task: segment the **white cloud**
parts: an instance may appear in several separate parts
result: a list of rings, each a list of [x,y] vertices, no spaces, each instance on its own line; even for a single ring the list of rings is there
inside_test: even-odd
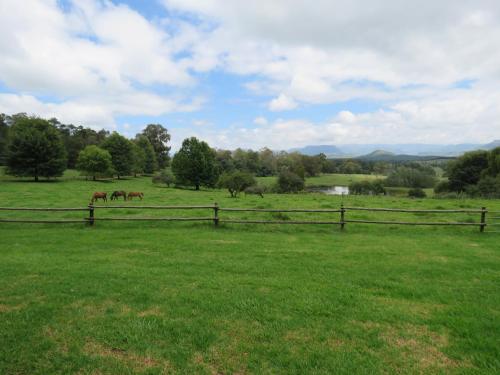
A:
[[[266,125],[268,124],[268,120],[264,117],[263,116],[259,116],[254,119],[253,123],[257,125]]]
[[[415,101],[411,100],[399,102],[387,108],[358,114],[347,111],[341,111],[329,121],[315,122],[305,119],[281,119],[253,128],[235,127],[221,130],[211,126],[195,132],[197,136],[207,141],[214,146],[223,148],[249,147],[257,149],[267,146],[276,150],[288,149],[313,144],[334,144],[339,145],[352,143],[367,144],[381,143],[385,144],[408,143],[450,144],[468,142],[486,143],[494,139],[498,139],[499,128],[500,109],[497,105],[500,101],[500,93],[488,97],[482,92],[471,92],[467,90],[456,89],[448,93],[422,100]]]
[[[278,97],[270,101],[269,105],[269,109],[272,111],[280,111],[289,110],[293,109],[297,107],[297,104],[294,99],[284,94],[280,94]]]
[[[184,63],[175,59],[175,54],[183,49],[182,42],[176,41],[176,36],[170,35],[162,28],[147,20],[135,11],[123,5],[115,5],[111,2],[95,0],[73,0],[68,11],[63,11],[56,0],[39,1],[35,0],[3,0],[0,5],[0,81],[17,94],[10,95],[1,94],[0,111],[8,113],[23,111],[55,116],[62,121],[109,127],[114,127],[116,115],[145,115],[156,116],[177,111],[190,111],[198,109],[205,99],[199,97],[189,98],[184,95],[195,82]],[[149,85],[170,87],[173,95],[157,94]],[[50,97],[42,101],[39,97]]]
[[[159,116],[167,113],[197,111],[208,99],[197,93],[196,73],[216,72],[250,77],[245,86],[253,94],[272,98],[266,105],[270,111],[291,111],[306,107],[313,110],[316,104],[337,104],[351,100],[367,100],[380,109],[360,114],[342,110],[332,121],[318,122],[302,119],[270,122],[263,116],[253,121],[258,127],[233,126],[225,130],[193,119],[185,122],[195,127],[181,130],[180,135],[200,134],[220,146],[262,147],[267,144],[276,148],[285,148],[312,143],[371,142],[381,138],[384,142],[420,141],[425,142],[480,141],[500,135],[499,89],[500,83],[500,2],[491,0],[422,0],[417,3],[397,0],[318,0],[313,3],[305,0],[231,0],[162,0],[170,14],[166,19],[148,20],[129,7],[104,0],[71,0],[63,12],[58,0],[0,0],[0,83],[12,92],[0,94],[0,112],[11,113],[25,111],[47,117],[56,116],[62,121],[98,126],[113,127],[118,116],[136,115]],[[474,83],[467,89],[454,89],[455,83],[470,79]]]
[[[374,0],[368,4],[362,0],[321,0],[314,3],[300,0],[252,1],[236,0],[228,2],[221,0],[204,1],[188,0],[164,0],[168,7],[195,13],[208,22],[214,22],[220,26],[206,36],[204,46],[210,45],[222,55],[225,69],[242,74],[260,74],[272,81],[275,94],[285,93],[293,99],[310,103],[329,102],[362,96],[373,97],[374,93],[383,94],[377,84],[396,89],[412,84],[426,84],[442,88],[465,78],[500,78],[500,52],[494,47],[500,43],[500,3],[487,0],[469,1],[444,0],[440,1],[424,0],[413,6],[398,0]]]

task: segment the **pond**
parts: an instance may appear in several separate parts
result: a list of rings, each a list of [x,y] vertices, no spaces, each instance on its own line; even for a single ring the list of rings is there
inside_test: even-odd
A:
[[[332,186],[330,187],[313,187],[306,189],[309,191],[313,192],[317,192],[329,195],[348,195],[349,193],[349,187],[347,186]]]

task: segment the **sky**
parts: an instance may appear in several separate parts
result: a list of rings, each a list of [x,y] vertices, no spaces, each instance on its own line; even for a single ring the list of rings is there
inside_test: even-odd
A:
[[[22,112],[46,118],[55,117],[64,123],[115,130],[131,138],[149,123],[160,123],[169,129],[175,150],[185,137],[196,136],[219,148],[286,149],[314,144],[423,143],[432,144],[487,143],[500,137],[500,0],[426,0],[412,1],[390,0],[112,0],[0,0],[0,113],[12,114]]]

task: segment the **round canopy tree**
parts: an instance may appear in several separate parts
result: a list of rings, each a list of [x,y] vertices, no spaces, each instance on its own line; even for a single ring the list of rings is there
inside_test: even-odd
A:
[[[126,138],[115,132],[107,138],[106,138],[101,147],[106,150],[110,153],[112,159],[113,167],[119,179],[121,176],[130,175],[134,166],[134,155],[132,142]]]
[[[183,140],[181,149],[176,153],[172,161],[172,170],[178,183],[182,185],[194,186],[198,191],[201,185],[211,187],[215,185],[218,175],[215,160],[215,151],[211,149],[207,143],[194,137]]]
[[[9,132],[9,141],[7,153],[7,173],[18,176],[34,177],[35,181],[38,181],[39,177],[56,177],[61,176],[66,168],[66,152],[59,131],[47,121],[43,119],[32,117],[19,117],[14,123]]]
[[[84,173],[88,176],[92,176],[95,181],[97,176],[113,175],[112,160],[111,156],[109,152],[94,145],[92,145],[87,147],[79,153],[79,155],[76,166],[78,170]]]

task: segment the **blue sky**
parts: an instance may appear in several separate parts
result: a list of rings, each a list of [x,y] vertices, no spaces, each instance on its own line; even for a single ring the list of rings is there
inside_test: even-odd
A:
[[[384,143],[442,143],[487,142],[500,137],[499,107],[500,55],[496,46],[500,44],[500,5],[490,1],[443,0],[439,2],[424,0],[413,10],[396,0],[376,0],[368,9],[362,0],[338,0],[311,2],[299,0],[252,1],[190,0],[67,0],[27,1],[1,0],[0,8],[0,113],[26,112],[44,117],[56,117],[64,122],[120,131],[131,138],[149,123],[161,123],[171,131],[174,149],[188,136],[197,136],[220,148],[262,148],[285,149],[313,144]]]

